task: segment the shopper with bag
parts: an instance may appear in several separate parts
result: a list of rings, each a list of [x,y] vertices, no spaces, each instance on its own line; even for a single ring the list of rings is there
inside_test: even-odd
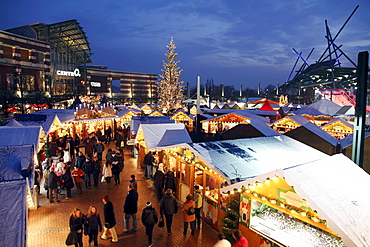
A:
[[[183,205],[180,211],[181,212],[183,213],[184,226],[184,230],[183,234],[186,236],[189,223],[190,223],[191,235],[194,235],[195,233],[196,224],[195,209],[195,203],[193,199],[193,195],[190,194],[186,196],[186,201]]]
[[[114,243],[118,242],[118,239],[116,231],[114,227],[116,224],[115,216],[114,212],[114,208],[112,203],[107,195],[102,198],[102,202],[104,203],[104,216],[103,233],[101,237],[101,239],[106,240],[107,238],[107,232],[109,231],[112,236],[112,238],[111,242]]]
[[[153,245],[152,240],[153,230],[155,225],[158,221],[158,216],[156,211],[152,206],[151,202],[147,202],[146,205],[146,209],[145,207],[142,213],[142,222],[143,224],[146,228],[146,234],[148,238],[148,245],[149,247]]]
[[[166,222],[167,232],[169,236],[171,234],[171,230],[173,215],[177,213],[178,207],[177,201],[175,197],[172,195],[172,191],[171,189],[167,189],[165,195],[162,199],[160,206],[160,211],[161,217],[165,216]]]
[[[85,217],[80,210],[81,209],[75,208],[70,217],[69,223],[70,227],[70,233],[66,241],[66,245],[75,245],[75,247],[82,247],[83,245],[82,234],[83,230],[83,226],[85,222]]]

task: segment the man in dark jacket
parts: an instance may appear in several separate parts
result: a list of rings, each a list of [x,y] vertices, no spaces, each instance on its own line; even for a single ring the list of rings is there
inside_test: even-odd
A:
[[[82,170],[84,171],[85,175],[84,174],[85,181],[85,185],[87,189],[90,189],[91,181],[91,176],[93,169],[93,165],[89,157],[87,157],[86,160],[83,165]]]
[[[81,151],[79,151],[77,156],[76,159],[75,163],[75,167],[79,167],[77,168],[81,169],[83,168],[83,165],[86,160],[86,158]]]
[[[107,195],[102,198],[102,202],[104,203],[104,216],[103,235],[102,233],[101,239],[107,239],[107,232],[109,229],[111,236],[112,234],[112,238],[111,242],[115,243],[118,242],[118,239],[116,231],[114,227],[116,224],[115,216],[114,212],[114,208],[112,203]]]
[[[153,245],[152,240],[153,230],[155,225],[158,221],[158,216],[156,211],[152,206],[151,202],[147,202],[146,205],[146,209],[145,207],[142,213],[142,222],[143,224],[146,228],[146,234],[148,237],[148,245],[149,247]]]
[[[99,175],[101,171],[101,161],[99,160],[97,156],[96,155],[93,159],[92,166],[92,171],[94,183],[94,187],[97,187],[99,183]]]
[[[49,198],[49,202],[53,202],[52,197],[53,199],[53,194],[54,194],[56,202],[59,202],[58,197],[58,191],[57,193],[58,187],[58,178],[54,171],[54,167],[52,167],[50,168],[50,172],[48,175],[48,186]]]
[[[156,192],[158,201],[160,201],[162,199],[163,193],[162,191],[164,186],[164,177],[165,175],[163,171],[163,165],[164,164],[160,163],[158,169],[154,175],[154,187],[156,188]]]
[[[74,186],[73,180],[71,174],[70,167],[65,166],[64,168],[63,166],[63,176],[62,174],[61,179],[64,183],[64,187],[66,188],[67,192],[67,197],[64,198],[67,199],[68,199],[72,197],[71,194],[71,190]]]
[[[151,151],[150,151],[144,156],[144,160],[143,162],[146,168],[145,171],[145,176],[148,180],[149,179],[152,177],[152,173],[153,165],[155,160],[153,155]]]
[[[174,214],[176,214],[178,209],[178,206],[176,198],[172,195],[172,191],[171,189],[167,189],[165,195],[162,200],[160,206],[160,212],[161,216],[165,215],[166,221],[167,233],[170,234],[171,234],[172,219]]]
[[[128,187],[128,194],[126,197],[124,205],[124,214],[125,228],[124,232],[128,232],[130,229],[129,225],[130,219],[130,217],[132,217],[133,223],[133,227],[132,229],[135,233],[137,229],[136,212],[137,214],[138,204],[138,193],[134,190],[132,185],[130,184]]]
[[[164,180],[165,191],[166,190],[171,189],[174,193],[176,189],[176,184],[175,179],[174,172],[170,170],[169,169],[165,175]]]

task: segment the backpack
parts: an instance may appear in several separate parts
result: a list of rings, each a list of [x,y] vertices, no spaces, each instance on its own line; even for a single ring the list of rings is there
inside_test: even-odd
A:
[[[191,207],[187,210],[187,214],[190,215],[194,215],[195,213],[195,209],[192,207]]]

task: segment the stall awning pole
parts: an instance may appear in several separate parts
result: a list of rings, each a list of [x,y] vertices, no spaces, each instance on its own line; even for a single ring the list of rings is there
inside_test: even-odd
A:
[[[355,114],[354,129],[353,138],[352,161],[362,168],[363,167],[364,147],[364,134],[365,128],[366,108],[367,86],[368,72],[369,68],[368,67],[369,53],[367,51],[358,53],[357,85],[356,100]]]

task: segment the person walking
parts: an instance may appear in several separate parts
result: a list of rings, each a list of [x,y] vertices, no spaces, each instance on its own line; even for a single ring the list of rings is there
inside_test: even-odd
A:
[[[83,230],[83,226],[85,222],[85,217],[82,213],[80,209],[76,208],[75,208],[72,213],[69,220],[70,230],[71,232],[75,232],[77,236],[77,242],[75,245],[75,247],[83,247],[83,241],[82,236]]]
[[[195,209],[195,215],[197,223],[197,227],[200,228],[201,222],[201,216],[202,200],[202,191],[201,191],[199,186],[197,185],[194,186],[195,191],[194,195]]]
[[[130,230],[130,218],[132,217],[133,222],[133,226],[132,231],[136,232],[137,228],[136,214],[138,209],[138,193],[134,190],[132,185],[130,184],[128,187],[128,194],[126,197],[124,205],[124,217],[125,227],[124,232],[129,232]]]
[[[72,197],[71,192],[71,190],[74,186],[73,180],[71,174],[70,167],[64,167],[63,169],[63,173],[61,177],[61,179],[63,182],[65,189],[66,187],[67,193],[67,197],[66,195],[65,199],[68,199]]]
[[[184,226],[184,230],[183,234],[186,235],[187,233],[189,223],[190,223],[191,235],[194,235],[195,233],[196,224],[195,209],[195,203],[193,199],[193,195],[189,194],[186,198],[186,202],[183,205],[180,211],[181,212],[183,213]]]
[[[109,125],[108,127],[105,131],[106,140],[105,144],[110,143],[111,139],[112,131],[112,129]]]
[[[97,237],[98,235],[98,231],[102,232],[102,226],[100,216],[95,206],[90,206],[86,217],[86,221],[85,223],[87,227],[88,231],[88,232],[84,233],[87,234],[89,237],[88,242],[90,247],[92,242],[94,242],[94,246],[98,246],[98,241]]]
[[[85,185],[87,189],[90,189],[91,181],[91,175],[93,170],[93,166],[91,161],[89,157],[86,157],[86,160],[83,165],[83,168],[82,168],[85,174],[84,176],[85,180]]]
[[[122,156],[121,156],[119,151],[117,149],[117,151],[112,153],[112,167],[115,181],[115,185],[120,184],[120,174],[122,171],[124,167],[124,162]]]
[[[102,161],[102,155],[105,149],[105,148],[101,141],[99,140],[98,140],[96,145],[95,146],[95,150],[99,161]]]
[[[107,195],[102,198],[102,201],[104,205],[104,218],[103,233],[101,237],[101,239],[106,240],[107,238],[107,232],[109,231],[112,237],[111,243],[117,243],[118,241],[118,239],[116,231],[114,227],[116,224],[115,216],[114,212],[114,208],[112,203]]]
[[[99,156],[94,156],[92,164],[92,172],[94,183],[94,187],[98,187],[99,181],[99,176],[101,172],[101,162],[98,157]]]
[[[171,234],[171,229],[173,217],[173,215],[177,213],[178,209],[178,206],[176,198],[172,195],[172,191],[171,189],[167,189],[165,195],[162,199],[160,206],[160,211],[161,217],[165,216],[166,222],[167,231],[168,235]]]
[[[137,193],[138,191],[137,182],[134,174],[131,174],[129,180],[130,178],[129,184],[132,185],[134,191],[135,190]]]
[[[102,174],[104,177],[107,184],[108,189],[110,189],[111,180],[112,176],[112,166],[110,161],[108,160],[107,160],[105,165],[104,165]]]
[[[75,167],[77,167],[81,169],[83,168],[83,165],[86,160],[86,158],[81,151],[79,151],[75,161]]]
[[[154,162],[155,161],[154,156],[153,156],[151,151],[150,151],[144,156],[144,160],[143,162],[146,168],[145,173],[145,177],[148,179],[150,179],[152,175],[152,171]]]
[[[94,148],[93,144],[89,138],[87,138],[85,144],[84,143],[85,149],[85,153],[90,160],[91,160],[93,156]]]
[[[174,193],[176,188],[175,177],[174,172],[170,170],[169,169],[165,175],[164,180],[164,182],[165,190],[170,189],[171,189]]]
[[[84,174],[83,170],[78,167],[74,167],[74,170],[72,172],[72,177],[73,177],[77,188],[78,194],[79,196],[82,192],[82,184],[83,180],[82,176],[84,176]]]
[[[249,247],[249,243],[247,239],[245,238],[247,237],[244,237],[239,229],[235,230],[232,234],[233,238],[235,239],[234,246],[235,247]]]
[[[143,209],[142,214],[142,222],[146,229],[146,234],[148,238],[148,246],[151,247],[153,244],[152,240],[153,230],[156,223],[157,225],[158,220],[158,216],[156,211],[152,206],[151,202],[147,202],[146,204],[146,208]]]
[[[232,247],[231,243],[226,239],[224,234],[220,232],[217,234],[218,240],[213,247]]]
[[[54,195],[56,202],[59,202],[58,197],[58,178],[54,171],[55,171],[55,168],[53,167],[51,167],[48,176],[48,183],[49,201],[50,203],[54,201],[52,200],[53,196]]]
[[[160,201],[162,199],[163,195],[164,181],[164,177],[165,175],[163,171],[163,165],[164,164],[160,163],[158,169],[154,175],[154,186],[156,189],[156,193],[158,201]]]

